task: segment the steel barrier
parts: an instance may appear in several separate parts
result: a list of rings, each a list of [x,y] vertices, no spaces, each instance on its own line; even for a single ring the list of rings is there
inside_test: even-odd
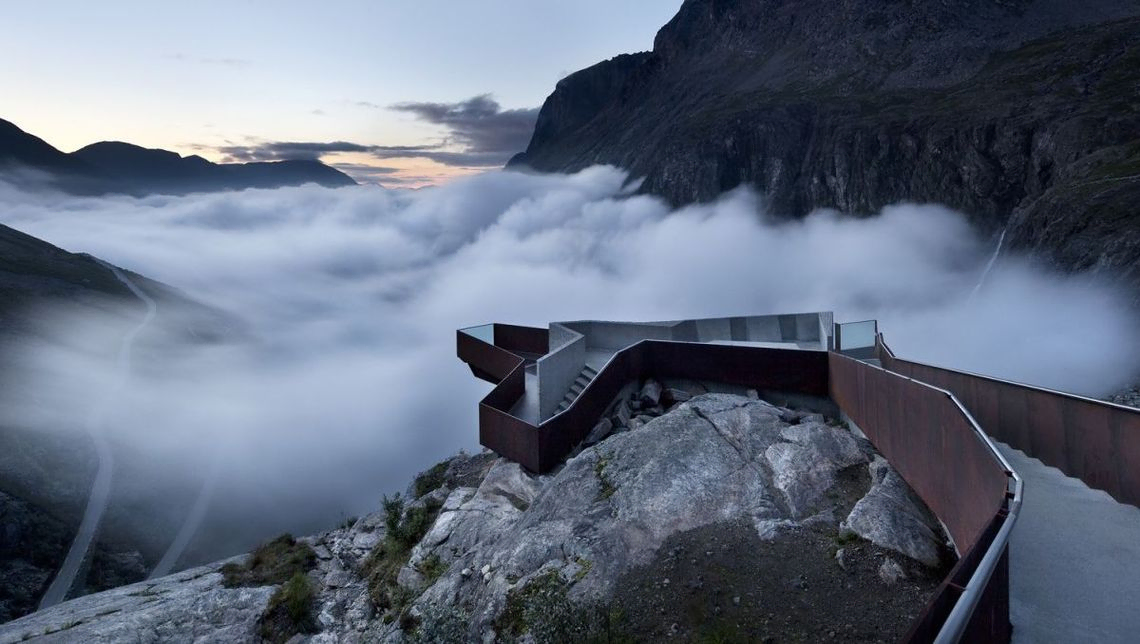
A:
[[[989,435],[1095,488],[1106,492],[1119,502],[1140,506],[1140,410],[1110,403],[966,372],[953,370],[897,358],[880,336],[877,343],[878,356],[884,368],[951,391],[969,410]]]
[[[834,352],[829,355],[831,397],[850,420],[854,422],[944,524],[959,554],[958,562],[936,592],[922,617],[914,623],[906,641],[957,641],[963,633],[971,634],[967,641],[1008,642],[1011,632],[1008,614],[1008,537],[1021,502],[1021,483],[1012,469],[967,411],[950,392]],[[944,640],[943,632],[957,635]]]

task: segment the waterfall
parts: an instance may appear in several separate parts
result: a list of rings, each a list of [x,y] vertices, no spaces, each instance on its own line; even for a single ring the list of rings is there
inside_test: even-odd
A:
[[[1002,231],[999,237],[998,244],[985,267],[981,276],[978,282],[971,293],[971,299],[975,297],[982,287],[986,279],[994,267],[1003,247],[1005,238],[1008,230],[1008,225]]]

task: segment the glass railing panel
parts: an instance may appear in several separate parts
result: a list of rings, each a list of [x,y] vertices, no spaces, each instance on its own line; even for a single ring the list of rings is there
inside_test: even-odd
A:
[[[461,332],[480,340],[488,344],[494,345],[494,324],[487,324],[483,325],[475,326],[460,329]]]
[[[875,346],[875,341],[877,330],[877,320],[868,320],[856,322],[840,324],[840,351]]]

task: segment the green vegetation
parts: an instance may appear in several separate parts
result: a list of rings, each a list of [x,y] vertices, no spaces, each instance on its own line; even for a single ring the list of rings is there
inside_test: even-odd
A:
[[[411,550],[422,538],[434,522],[442,506],[441,502],[433,501],[406,509],[403,498],[398,494],[390,498],[386,496],[381,500],[385,515],[386,536],[373,550],[365,562],[362,573],[368,582],[370,597],[377,608],[386,612],[382,618],[388,623],[398,617],[405,629],[415,624],[403,624],[410,619],[405,610],[415,594],[397,584],[397,577],[401,568],[408,563]],[[422,561],[420,571],[433,582],[446,570],[446,565],[435,555]]]
[[[424,575],[428,585],[433,584],[442,574],[446,572],[449,566],[441,560],[437,554],[433,553],[425,558],[417,565],[417,570]]]
[[[598,500],[609,499],[614,493],[616,489],[606,473],[605,469],[609,462],[609,456],[600,453],[594,467],[594,471],[599,481],[599,487]]]
[[[574,580],[575,583],[582,580],[591,570],[593,565],[591,560],[581,557],[576,557],[575,562],[580,566],[579,570],[575,573]]]
[[[608,643],[619,644],[637,641],[626,631],[624,615],[617,609],[608,609],[599,605],[579,606],[568,598],[569,585],[557,570],[549,570],[521,587],[508,591],[505,607],[495,622],[495,630],[507,641],[516,641],[528,633],[537,642],[604,644]]]
[[[319,628],[313,615],[315,593],[311,582],[304,573],[297,572],[272,595],[265,611],[259,620],[259,633],[263,640],[276,644],[285,642],[298,633],[316,633]]]
[[[223,575],[223,585],[228,588],[243,586],[261,586],[283,584],[298,574],[307,572],[315,566],[317,556],[309,545],[295,540],[291,534],[284,534],[257,547],[244,564],[229,563],[220,568]]]
[[[446,482],[446,473],[451,459],[447,459],[438,463],[428,470],[417,476],[413,484],[414,494],[417,499],[443,486]]]

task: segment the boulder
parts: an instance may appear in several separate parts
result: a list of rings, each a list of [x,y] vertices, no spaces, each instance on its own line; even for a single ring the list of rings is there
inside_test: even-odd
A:
[[[888,557],[882,563],[878,571],[878,576],[885,584],[892,585],[901,580],[906,580],[906,574],[901,565],[892,558]]]
[[[643,385],[638,395],[638,399],[641,404],[642,408],[650,408],[656,406],[660,403],[662,388],[661,384],[655,380],[649,379]]]
[[[941,563],[941,554],[945,543],[938,523],[897,472],[881,456],[876,456],[869,466],[873,482],[870,491],[858,501],[844,522],[843,527],[879,546],[893,550],[931,567],[938,567]]]
[[[614,427],[613,422],[608,418],[602,418],[595,426],[587,436],[584,442],[585,446],[590,446],[600,442],[610,435]]]

